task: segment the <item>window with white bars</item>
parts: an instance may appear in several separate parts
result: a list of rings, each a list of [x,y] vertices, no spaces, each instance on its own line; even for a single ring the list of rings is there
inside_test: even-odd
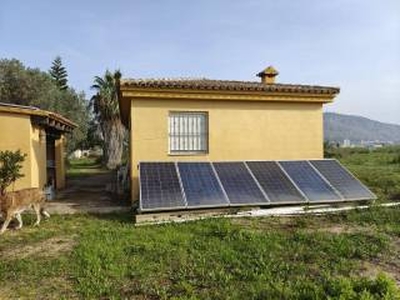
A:
[[[169,153],[206,153],[208,150],[208,115],[204,112],[170,112],[168,121],[169,135]]]

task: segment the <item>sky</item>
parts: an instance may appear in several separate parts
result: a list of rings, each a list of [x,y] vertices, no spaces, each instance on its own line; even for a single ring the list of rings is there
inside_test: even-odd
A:
[[[90,98],[92,92],[90,88],[94,76],[103,74],[107,70],[121,69],[124,78],[193,77],[202,77],[217,79],[259,81],[255,74],[271,64],[280,72],[276,82],[336,86],[342,89],[335,102],[324,107],[326,111],[359,115],[380,121],[400,124],[400,0],[231,0],[147,0],[115,1],[0,0],[0,58],[17,58],[28,66],[48,70],[54,57],[60,55],[68,72],[70,85],[76,89],[85,91]]]

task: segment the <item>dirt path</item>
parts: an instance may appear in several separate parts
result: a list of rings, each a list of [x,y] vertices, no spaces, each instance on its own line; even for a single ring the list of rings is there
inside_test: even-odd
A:
[[[50,214],[54,213],[59,214],[88,213],[104,213],[118,211],[127,211],[131,208],[128,203],[120,200],[113,196],[110,189],[114,180],[112,172],[104,172],[102,173],[88,174],[86,175],[67,179],[67,187],[63,190],[58,192],[55,200],[49,201],[47,203],[47,209]]]

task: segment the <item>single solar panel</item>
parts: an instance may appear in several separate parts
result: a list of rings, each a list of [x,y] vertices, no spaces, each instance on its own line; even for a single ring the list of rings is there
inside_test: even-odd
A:
[[[309,162],[330,182],[330,183],[335,189],[339,191],[342,196],[347,200],[363,200],[372,199],[376,198],[374,194],[370,192],[368,188],[367,188],[342,166],[335,160],[313,160]]]
[[[189,208],[219,206],[223,207],[229,205],[229,202],[224,193],[212,167],[211,163],[205,162],[178,162],[177,164],[186,199]]]
[[[308,199],[313,202],[317,202],[338,201],[343,200],[334,190],[313,168],[308,161],[281,161],[279,163],[301,191],[305,194]]]
[[[245,162],[215,162],[213,165],[216,171],[224,189],[230,201],[231,205],[267,204],[269,201],[263,194],[256,182],[244,163]]]
[[[266,194],[271,202],[272,203],[300,203],[305,201],[305,199],[301,194],[282,170],[276,162],[272,161],[253,161],[249,162],[245,162]]]
[[[184,208],[186,205],[183,197],[179,180],[175,165],[173,162],[143,162],[139,164],[140,184],[140,208],[142,211],[151,210],[163,210]]]

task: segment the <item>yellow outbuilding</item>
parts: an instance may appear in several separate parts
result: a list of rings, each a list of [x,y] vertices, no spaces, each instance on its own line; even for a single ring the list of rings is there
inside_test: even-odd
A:
[[[62,189],[65,185],[65,168],[64,163],[65,133],[71,132],[76,126],[73,122],[55,113],[38,109],[39,108],[4,103],[0,103],[0,151],[10,150],[11,151],[19,150],[27,155],[23,165],[22,172],[25,176],[18,180],[15,185],[8,188],[16,190],[33,187],[43,188],[47,184],[52,184],[57,189]]]
[[[130,129],[130,149],[132,201],[136,201],[139,197],[137,164],[141,161],[218,161],[315,159],[323,157],[323,104],[331,102],[339,92],[339,88],[322,86],[274,83],[278,73],[272,66],[257,74],[261,78],[261,82],[200,79],[122,79],[119,88],[119,101],[121,118],[126,127]]]

